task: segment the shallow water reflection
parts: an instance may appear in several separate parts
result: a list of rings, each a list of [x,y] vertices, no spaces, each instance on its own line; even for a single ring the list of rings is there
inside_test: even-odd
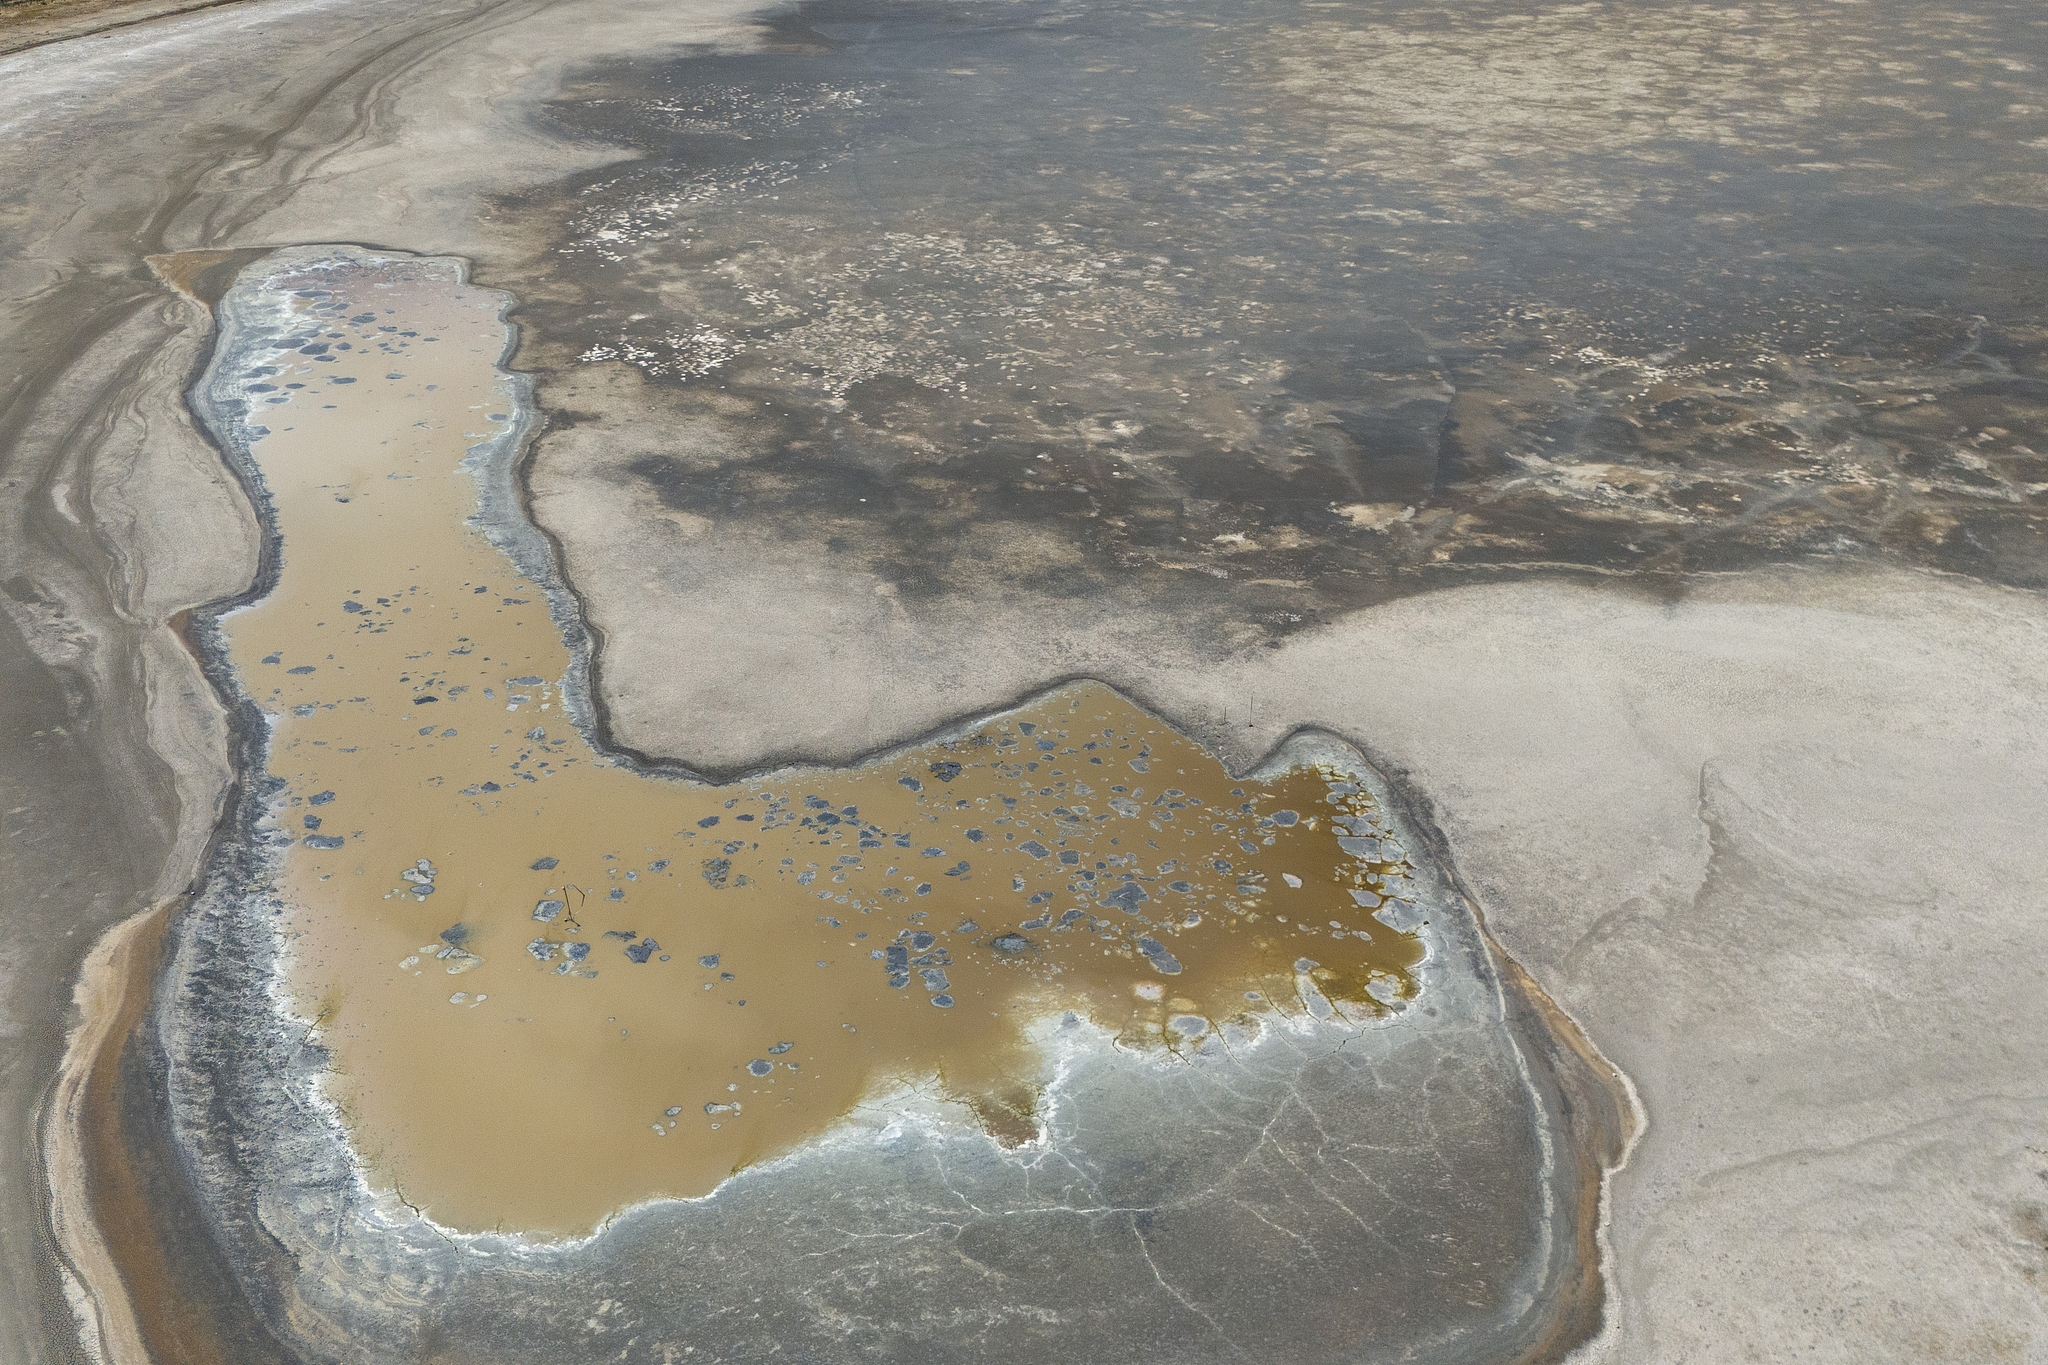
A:
[[[333,1054],[330,1091],[377,1178],[444,1225],[572,1234],[648,1197],[703,1195],[733,1172],[815,1137],[880,1087],[936,1079],[1004,1143],[1035,1138],[1045,1062],[1027,1039],[1033,1023],[1073,1010],[1141,1049],[1184,1050],[1245,1015],[1377,1016],[1413,996],[1420,957],[1404,855],[1354,775],[1326,765],[1235,781],[1216,759],[1105,687],[1074,687],[948,737],[849,771],[780,771],[718,788],[637,771],[592,749],[569,713],[572,659],[542,588],[520,574],[479,523],[476,463],[510,437],[517,405],[497,364],[506,343],[498,296],[465,286],[446,262],[350,257],[273,268],[244,306],[269,318],[271,334],[249,350],[239,387],[263,432],[252,446],[283,544],[281,577],[266,598],[223,623],[238,677],[271,719],[270,769],[282,784],[269,818],[284,854],[278,911],[291,942],[291,990]]]

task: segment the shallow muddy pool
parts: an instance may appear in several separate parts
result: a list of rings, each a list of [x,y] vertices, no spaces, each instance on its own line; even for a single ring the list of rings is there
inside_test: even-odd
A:
[[[586,736],[581,667],[564,636],[569,603],[518,569],[480,509],[480,490],[519,446],[521,389],[498,365],[508,346],[502,296],[466,285],[449,261],[306,255],[253,269],[236,289],[245,315],[265,322],[231,357],[282,558],[273,589],[222,623],[234,674],[268,719],[277,866],[275,918],[290,943],[288,997],[330,1051],[328,1087],[375,1182],[448,1227],[574,1235],[649,1197],[704,1195],[734,1171],[793,1149],[884,1090],[935,1083],[1004,1144],[1034,1139],[1051,1061],[1032,1039],[1037,1025],[1076,1014],[1166,1062],[1249,1016],[1373,1017],[1414,996],[1420,959],[1403,853],[1355,775],[1324,765],[1236,780],[1209,754],[1105,687],[1077,685],[851,770],[778,770],[720,787],[640,769],[596,750]],[[831,665],[786,682],[831,702]]]

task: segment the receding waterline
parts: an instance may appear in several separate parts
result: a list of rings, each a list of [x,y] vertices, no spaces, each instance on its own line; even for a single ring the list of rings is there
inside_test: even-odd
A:
[[[371,1178],[446,1227],[578,1235],[635,1202],[701,1195],[735,1172],[798,1149],[879,1090],[934,1080],[1000,1142],[1032,1140],[1048,1064],[1033,1027],[1069,1012],[1160,1056],[1195,1051],[1224,1024],[1250,1017],[1378,1017],[1414,996],[1423,948],[1407,916],[1407,863],[1385,818],[1335,745],[1314,762],[1247,779],[1105,686],[1072,686],[929,743],[840,770],[784,770],[721,786],[650,775],[593,746],[571,607],[506,490],[525,421],[523,387],[500,365],[509,339],[500,296],[468,286],[454,261],[305,249],[251,268],[223,304],[223,342],[202,386],[209,422],[259,482],[282,549],[272,589],[220,623],[230,672],[268,722],[270,880],[246,892],[274,903],[291,1008],[315,1024],[330,1058],[325,1085]],[[787,686],[830,688],[825,670]]]

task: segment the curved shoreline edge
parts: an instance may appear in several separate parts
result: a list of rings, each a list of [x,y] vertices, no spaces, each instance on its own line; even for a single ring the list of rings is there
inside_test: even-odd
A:
[[[1519,1048],[1546,1038],[1545,1056],[1529,1060],[1556,1076],[1555,1090],[1567,1123],[1579,1205],[1569,1218],[1579,1274],[1569,1286],[1559,1285],[1562,1311],[1547,1314],[1553,1326],[1515,1355],[1522,1360],[1556,1359],[1602,1334],[1612,1300],[1605,1236],[1605,1183],[1641,1129],[1640,1112],[1628,1082],[1602,1058],[1583,1033],[1486,934],[1475,902],[1456,878],[1445,841],[1428,814],[1427,802],[1350,740],[1327,731],[1305,728],[1289,734],[1245,774],[1268,767],[1305,745],[1342,747],[1350,765],[1364,767],[1378,781],[1403,832],[1422,838],[1466,905],[1488,949],[1503,1005],[1523,1021],[1513,1032]],[[621,751],[607,740],[590,661],[603,647],[582,625],[580,596],[561,578],[552,539],[527,516],[523,473],[538,426],[528,379],[507,368],[518,337],[505,315],[513,300],[496,289],[508,343],[498,365],[519,402],[520,419],[499,452],[473,451],[487,530],[524,572],[549,589],[551,607],[581,667],[572,667],[570,682],[578,703],[576,718],[601,749],[651,776],[705,782],[707,775]],[[208,880],[217,884],[225,868],[254,873],[245,821],[260,804],[263,765],[261,717],[224,674],[217,632],[221,617],[271,590],[281,545],[256,471],[224,449],[220,452],[258,513],[264,540],[259,572],[247,590],[184,615],[182,634],[236,720],[237,791],[222,822],[222,841],[208,856]],[[115,1065],[126,1038],[103,998],[88,1004],[81,985],[82,1022],[66,1060],[65,1085],[75,1091]],[[106,939],[107,967],[148,922],[171,932],[183,951],[192,926],[169,921],[195,912],[188,905],[175,912],[163,907],[120,927]],[[911,739],[884,746],[858,760],[871,762],[1013,709],[1004,705],[976,711]],[[206,411],[202,386],[223,333],[217,330],[187,396],[218,445],[226,413]],[[162,1049],[176,1029],[172,996],[151,1006]],[[51,1124],[52,1155],[77,1164],[73,1129]],[[266,252],[268,262],[334,254],[335,248],[319,246]],[[228,1154],[215,1150],[212,1161],[194,1149],[188,1174],[207,1185],[203,1170]],[[301,1073],[318,1070],[318,1058],[300,1054],[285,1069]],[[1060,678],[1027,694],[1038,698],[1082,679]],[[727,778],[790,769],[788,763],[769,763]],[[638,1207],[622,1211],[593,1237],[634,1216]],[[119,1308],[101,1307],[101,1323],[120,1323]],[[119,1272],[113,1264],[96,1264],[94,1279]],[[749,1170],[766,1175],[779,1161]],[[466,283],[468,264],[453,261]],[[226,836],[230,823],[239,826],[240,837]],[[378,253],[417,260],[411,252]],[[825,770],[854,765],[815,764]]]

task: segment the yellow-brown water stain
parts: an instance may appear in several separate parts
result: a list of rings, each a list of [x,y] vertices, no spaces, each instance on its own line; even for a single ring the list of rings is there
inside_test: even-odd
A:
[[[594,751],[563,709],[571,660],[546,599],[477,528],[478,486],[464,456],[513,418],[498,301],[438,261],[359,261],[281,269],[262,286],[292,304],[289,340],[252,357],[245,387],[267,431],[253,445],[284,547],[275,591],[223,622],[234,666],[273,723],[269,764],[285,787],[273,817],[293,838],[279,882],[293,998],[332,1053],[329,1089],[374,1180],[448,1227],[574,1236],[634,1201],[705,1194],[731,1173],[824,1134],[866,1096],[934,1077],[1003,1142],[1034,1137],[1044,1065],[1026,1039],[1033,1022],[1075,1010],[1137,1047],[1180,1050],[1243,1015],[1382,1011],[1411,993],[1421,944],[1372,916],[1407,868],[1367,798],[1335,768],[1300,768],[1265,781],[1234,780],[1215,758],[1103,686],[1073,687],[946,739],[848,770],[789,770],[719,788],[646,775]]]

